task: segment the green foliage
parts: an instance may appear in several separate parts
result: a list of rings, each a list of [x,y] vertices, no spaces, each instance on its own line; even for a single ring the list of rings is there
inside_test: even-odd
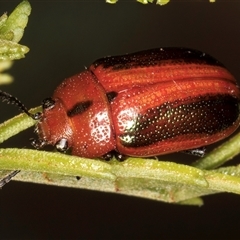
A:
[[[156,3],[156,4],[161,6],[165,5],[171,1],[169,0],[156,0]],[[137,2],[139,2],[143,4],[146,4],[155,2],[154,0],[137,0]],[[118,2],[118,0],[105,0],[107,3],[114,4]],[[212,3],[216,1],[217,0],[210,0],[208,1]]]
[[[25,46],[18,43],[21,39],[28,21],[28,17],[31,11],[31,7],[28,1],[22,1],[16,8],[9,16],[9,18],[5,12],[0,18],[0,72],[1,72],[7,69],[11,66],[11,60],[20,59],[24,57],[29,50],[29,48]],[[0,84],[6,84],[12,82],[12,77],[7,74],[0,74]]]
[[[10,60],[19,59],[23,57],[29,50],[27,47],[22,45],[18,44],[22,37],[24,32],[24,28],[26,27],[28,20],[28,15],[29,17],[31,11],[31,7],[28,1],[22,1],[10,15],[8,18],[6,13],[1,16],[0,19],[0,60]]]
[[[99,160],[88,159],[64,154],[42,151],[26,149],[16,149],[12,148],[4,149],[0,149],[0,168],[6,173],[4,170],[14,170],[18,169],[22,171],[15,178],[16,180],[68,187],[80,188],[124,194],[168,202],[178,202],[182,204],[202,205],[202,201],[199,197],[206,195],[222,192],[228,192],[240,194],[240,166],[223,167],[213,170],[206,170],[206,168],[212,169],[226,162],[240,152],[240,134],[238,134],[227,142],[191,166],[176,163],[169,161],[159,161],[151,159],[130,158],[123,162],[119,162],[114,159],[108,162]],[[34,121],[24,114],[22,114],[11,119],[0,125],[0,142],[4,141],[28,127],[34,125]],[[39,109],[35,109],[31,112],[39,111]],[[80,180],[76,177],[80,177]]]

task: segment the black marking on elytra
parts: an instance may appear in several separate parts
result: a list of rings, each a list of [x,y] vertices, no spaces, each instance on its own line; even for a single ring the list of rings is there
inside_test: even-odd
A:
[[[89,100],[89,101],[80,102],[76,104],[69,110],[67,112],[68,117],[73,117],[86,111],[93,103],[93,102]]]
[[[107,93],[106,94],[106,95],[108,99],[109,103],[111,102],[117,97],[118,93],[114,91],[112,91]]]
[[[200,51],[195,50],[186,48],[158,48],[156,49],[152,49],[123,55],[119,56],[112,56],[99,59],[95,61],[92,65],[93,68],[96,68],[101,65],[104,68],[112,68],[112,71],[116,70],[129,69],[139,67],[144,67],[169,64],[169,60],[173,65],[174,63],[191,64],[189,63],[203,64],[220,66],[225,67],[221,63],[209,55]]]
[[[157,142],[161,142],[181,136],[185,135],[192,136],[200,134],[212,135],[225,130],[234,124],[239,117],[240,112],[239,107],[239,100],[231,95],[223,94],[217,95],[205,95],[193,98],[190,98],[164,103],[160,106],[149,109],[137,117],[133,126],[129,129],[125,129],[125,133],[119,136],[123,145],[127,147],[137,147],[148,146]]]

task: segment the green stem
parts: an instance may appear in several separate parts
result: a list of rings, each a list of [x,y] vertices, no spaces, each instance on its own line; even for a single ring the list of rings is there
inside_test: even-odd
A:
[[[222,144],[222,145],[218,147],[204,157],[205,158],[200,159],[191,165],[197,168],[204,169],[213,169],[218,167],[222,165],[226,162],[230,160],[234,157],[240,153],[240,133],[238,133],[230,139]]]
[[[13,136],[18,134],[20,132],[32,126],[37,122],[25,114],[21,114],[17,116],[16,116],[13,118],[8,120],[1,124],[0,125],[0,143],[1,143]],[[40,107],[35,108],[30,110],[31,113],[35,113],[40,111]]]

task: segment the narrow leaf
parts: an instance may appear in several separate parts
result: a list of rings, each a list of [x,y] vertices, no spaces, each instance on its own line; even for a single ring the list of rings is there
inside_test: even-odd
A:
[[[4,14],[1,20],[5,22],[4,23],[0,29],[0,34],[3,35],[7,35],[8,32],[12,32],[13,33],[13,37],[10,40],[17,43],[18,42],[19,42],[22,37],[24,32],[24,28],[26,27],[28,20],[28,16],[30,15],[31,11],[31,7],[28,1],[24,1],[19,4],[6,20],[6,18]]]

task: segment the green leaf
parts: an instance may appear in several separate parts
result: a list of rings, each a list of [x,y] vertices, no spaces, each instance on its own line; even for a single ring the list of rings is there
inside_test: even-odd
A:
[[[213,169],[218,167],[222,165],[232,159],[232,158],[240,153],[240,132],[233,137],[211,152],[207,154],[204,158],[199,159],[199,160],[192,164],[195,167],[202,169]]]
[[[1,38],[7,40],[11,40],[12,42],[16,42],[16,43],[20,41],[22,37],[24,32],[24,28],[26,27],[28,20],[28,16],[30,15],[31,11],[31,7],[28,1],[24,1],[20,3],[10,15],[7,19],[5,13],[0,19],[0,34]],[[9,39],[8,34],[12,34],[12,37]]]
[[[25,55],[29,50],[29,48],[25,46],[18,44],[23,35],[25,27],[26,27],[28,20],[28,15],[29,17],[31,11],[31,7],[28,1],[22,1],[16,8],[8,18],[7,14],[3,14],[0,18],[0,60],[11,60],[23,58]]]
[[[14,42],[0,39],[0,60],[11,60],[20,59],[24,57],[25,57],[25,55],[29,50],[29,48],[27,47]]]
[[[108,162],[99,160],[89,159],[58,153],[26,149],[18,149],[11,148],[7,149],[0,149],[0,169],[5,171],[22,170],[19,174],[14,177],[15,180],[46,184],[51,185],[79,188],[123,194],[168,202],[177,202],[182,204],[202,206],[202,200],[198,197],[223,192],[228,192],[240,194],[240,166],[235,166],[220,168],[213,170],[207,170],[201,169],[191,166],[175,163],[171,161],[159,161],[151,159],[129,158],[121,163],[114,159]],[[26,114],[22,114],[11,119],[0,125],[0,143],[32,125],[36,122],[30,118]],[[223,149],[226,149],[226,144],[238,146],[239,142],[238,137],[234,137],[227,142],[223,144]],[[223,152],[220,156],[216,155],[219,160],[218,166],[222,161]],[[224,151],[228,159],[231,158],[231,153]],[[232,155],[236,154],[236,147],[232,147]],[[215,165],[218,161],[212,156]],[[39,108],[30,111],[33,112],[39,111]],[[222,151],[220,146],[217,152]]]
[[[7,69],[9,69],[12,65],[12,61],[6,60],[8,61],[0,61],[0,81],[0,85],[7,84],[11,83],[13,80],[13,79],[10,75],[5,73],[1,73],[2,72]]]
[[[117,3],[118,0],[106,0],[106,3],[114,4]]]
[[[156,4],[158,5],[162,5],[161,6],[165,5],[171,1],[169,0],[156,0]],[[153,0],[137,0],[137,2],[139,2],[143,4],[153,3],[155,1]],[[107,4],[108,3],[113,4],[117,3],[118,0],[105,0]],[[217,1],[215,0],[210,0],[208,1],[212,3],[215,2]]]
[[[7,20],[7,18],[8,18],[6,13],[4,13],[0,18],[0,29],[3,27]]]
[[[157,0],[156,3],[157,4],[162,6],[165,5],[171,1],[169,0]]]
[[[37,122],[32,119],[25,114],[21,114],[17,116],[16,116],[13,118],[8,120],[1,124],[0,125],[0,143],[4,142],[5,141],[11,137],[32,126]],[[31,113],[35,113],[40,111],[41,110],[39,106],[38,108],[37,108],[30,110]]]
[[[98,177],[109,179],[113,179],[116,177],[110,172],[111,166],[103,161],[98,161],[91,159],[80,158],[75,156],[69,156],[65,154],[42,151],[33,150],[19,149],[10,148],[8,149],[0,149],[0,168],[2,169],[11,170],[16,169],[28,171],[36,171],[50,173],[71,175],[74,176]]]
[[[22,170],[21,174],[17,175],[15,179],[26,181],[62,186],[90,189],[124,194],[169,202],[181,202],[201,196],[215,193],[223,191],[240,194],[240,180],[239,176],[232,176],[225,173],[214,171],[203,171],[192,167],[171,162],[160,162],[156,160],[134,158],[130,158],[122,163],[115,160],[108,162],[83,158],[57,153],[33,150],[21,149],[0,149],[0,168],[11,170],[17,169]],[[234,170],[240,172],[238,167]],[[76,176],[81,177],[79,181]]]

